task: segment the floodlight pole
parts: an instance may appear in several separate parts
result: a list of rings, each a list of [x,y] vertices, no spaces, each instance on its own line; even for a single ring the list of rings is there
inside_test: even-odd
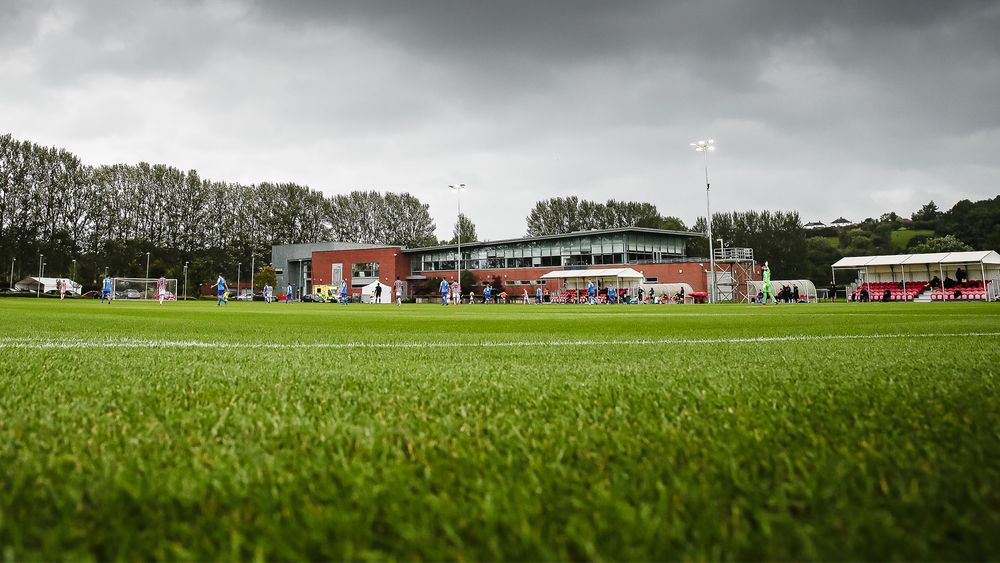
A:
[[[149,267],[150,259],[150,252],[146,252],[147,261],[146,262],[146,270],[144,282],[144,289],[143,298],[145,301],[148,288]]]
[[[188,268],[188,264],[187,260],[184,264],[183,270],[184,278],[184,299],[186,302],[187,298],[187,276]]]
[[[250,300],[252,304],[254,297],[254,284],[255,262],[255,257],[252,253],[251,260],[251,275]]]
[[[705,161],[706,200],[707,210],[706,224],[707,228],[707,236],[709,244],[709,252],[711,275],[711,286],[709,289],[709,303],[715,303],[716,283],[717,283],[714,252],[714,243],[712,229],[712,219],[710,201],[710,185],[708,169],[708,153],[715,150],[714,140],[710,139],[706,141],[702,140],[689,144],[698,152],[704,153]]]
[[[12,292],[13,290],[13,281],[14,266],[16,261],[16,257],[12,259],[12,263],[10,276],[9,283],[9,288]]]
[[[237,301],[238,299],[240,294],[240,290],[241,268],[241,262],[238,262],[238,266],[237,287],[237,291],[236,293],[237,297]]]
[[[75,283],[76,268],[77,260],[73,258],[72,263],[73,266],[72,271],[71,278]]]
[[[456,280],[461,286],[461,264],[462,260],[461,247],[461,230],[462,226],[461,221],[462,216],[461,211],[461,193],[467,190],[466,185],[467,184],[462,183],[455,185],[449,185],[449,188],[456,194],[458,202],[457,245],[456,276]]]
[[[40,297],[40,284],[42,283],[41,279],[43,272],[43,262],[44,254],[40,253],[39,258],[39,273],[36,285],[36,298]]]

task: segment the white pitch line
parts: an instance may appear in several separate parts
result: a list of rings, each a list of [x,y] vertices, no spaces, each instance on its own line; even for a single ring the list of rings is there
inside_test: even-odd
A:
[[[279,350],[314,349],[393,349],[442,348],[555,347],[626,345],[643,346],[656,345],[774,343],[849,340],[866,340],[920,338],[1000,337],[1000,332],[972,332],[968,333],[929,333],[909,334],[905,333],[834,335],[797,335],[766,337],[747,337],[692,339],[669,338],[661,339],[589,340],[547,340],[479,342],[355,342],[257,343],[220,343],[194,340],[119,339],[114,340],[76,339],[72,338],[39,340],[28,337],[0,337],[0,349],[111,349],[194,348],[228,350],[235,349]]]

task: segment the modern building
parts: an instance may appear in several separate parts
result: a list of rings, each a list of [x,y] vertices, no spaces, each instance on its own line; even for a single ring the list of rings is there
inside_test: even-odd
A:
[[[521,293],[526,286],[532,293],[537,286],[547,287],[551,292],[560,289],[558,280],[542,280],[543,275],[556,270],[602,268],[626,266],[641,272],[649,283],[688,283],[696,291],[707,291],[709,258],[688,257],[688,242],[693,238],[703,238],[700,233],[631,227],[492,241],[462,243],[460,265],[457,243],[419,248],[409,248],[336,242],[273,246],[272,263],[278,273],[279,291],[290,278],[297,289],[300,285],[311,293],[313,286],[336,285],[346,279],[352,294],[359,294],[363,287],[377,280],[391,286],[397,277],[406,282],[410,295],[418,283],[433,278],[456,279],[458,267],[471,273],[477,282],[503,285],[509,292]]]

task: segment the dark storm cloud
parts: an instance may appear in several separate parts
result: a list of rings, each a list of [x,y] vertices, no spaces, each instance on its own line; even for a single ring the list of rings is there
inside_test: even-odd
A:
[[[149,159],[198,168],[206,176],[240,180],[291,179],[336,192],[362,187],[412,191],[430,203],[444,235],[454,204],[442,186],[458,179],[477,187],[463,204],[488,237],[515,236],[534,200],[555,195],[650,200],[691,223],[703,208],[697,188],[699,162],[686,143],[705,134],[719,138],[720,150],[713,163],[718,209],[772,208],[801,209],[806,219],[861,218],[891,210],[906,213],[932,197],[940,203],[995,194],[998,165],[991,151],[1000,135],[1000,9],[997,2],[699,2],[443,2],[185,2],[0,3],[0,71],[15,79],[0,91],[0,109],[17,135],[72,148],[94,162]]]

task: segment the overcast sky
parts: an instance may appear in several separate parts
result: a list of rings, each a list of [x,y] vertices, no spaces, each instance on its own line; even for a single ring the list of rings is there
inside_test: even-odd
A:
[[[192,2],[0,0],[0,133],[72,150],[90,164],[152,162],[197,169],[203,177],[244,182],[294,181],[331,193],[368,189],[411,192],[429,204],[441,237],[450,234],[457,206],[448,183],[468,183],[462,206],[486,239],[520,236],[534,201],[555,196],[649,201],[690,224],[705,211],[703,160],[687,144],[700,138],[716,138],[719,148],[710,161],[714,210],[800,209],[804,220],[861,219],[891,210],[907,215],[931,198],[946,209],[959,199],[992,197],[1000,191],[1000,1],[642,1],[517,1]]]

